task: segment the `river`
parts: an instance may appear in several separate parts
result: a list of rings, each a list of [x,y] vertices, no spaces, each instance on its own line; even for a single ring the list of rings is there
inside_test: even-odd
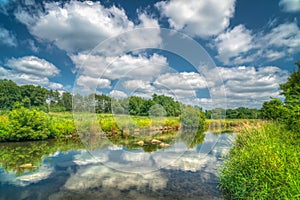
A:
[[[0,149],[0,199],[99,199],[215,199],[222,199],[222,195],[218,189],[217,171],[223,161],[224,157],[233,143],[235,135],[231,133],[217,134],[206,132],[200,144],[188,145],[180,139],[176,140],[169,146],[152,150],[135,146],[108,144],[92,148],[84,145],[79,141],[75,142],[71,140],[61,142],[55,141],[49,141],[14,143],[2,143]]]

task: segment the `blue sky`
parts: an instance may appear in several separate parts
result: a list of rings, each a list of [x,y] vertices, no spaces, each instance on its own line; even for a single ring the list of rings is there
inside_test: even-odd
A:
[[[33,84],[63,91],[72,91],[75,86],[81,93],[93,91],[120,98],[130,95],[137,95],[147,98],[154,93],[169,95],[185,103],[193,104],[208,108],[216,107],[224,104],[232,108],[240,106],[255,107],[259,108],[263,102],[272,97],[279,97],[279,84],[285,82],[288,76],[295,68],[294,63],[300,59],[300,0],[222,0],[193,0],[189,1],[177,0],[162,1],[156,0],[142,1],[138,0],[100,1],[68,1],[0,0],[0,78],[12,79],[19,84]],[[161,35],[163,28],[188,36],[202,46],[216,65],[205,71],[198,68],[173,52],[164,51],[158,48],[164,43]],[[150,46],[154,48],[127,52],[121,52],[113,56],[107,53],[100,54],[95,51],[95,47],[110,38],[116,38],[127,32],[132,34],[123,35],[127,48]],[[134,33],[136,29],[145,30],[140,34]],[[115,47],[122,48],[119,43],[112,43]],[[145,28],[153,28],[147,32]],[[175,47],[180,49],[180,44]]]

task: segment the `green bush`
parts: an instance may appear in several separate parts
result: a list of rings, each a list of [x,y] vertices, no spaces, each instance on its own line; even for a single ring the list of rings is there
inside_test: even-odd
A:
[[[194,129],[196,128],[197,129],[201,131],[204,131],[206,126],[205,123],[205,114],[200,110],[196,108],[190,107],[185,107],[187,108],[183,108],[180,119],[183,128]]]
[[[0,116],[0,142],[3,141],[4,141],[8,138],[9,122],[8,117],[6,116]]]
[[[76,133],[76,130],[75,125],[73,120],[69,119],[56,119],[52,117],[51,117],[48,123],[48,126],[50,131],[50,135],[49,135],[51,138],[56,137],[61,137],[65,135],[70,135]]]
[[[13,110],[8,114],[9,122],[8,136],[8,140],[18,141],[27,140],[37,140],[46,139],[50,135],[50,131],[48,127],[47,116],[44,112],[39,111],[35,110],[30,110],[23,107],[21,107],[21,108]]]

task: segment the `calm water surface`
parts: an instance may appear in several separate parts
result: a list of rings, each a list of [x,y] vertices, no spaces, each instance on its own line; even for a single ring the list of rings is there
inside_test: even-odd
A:
[[[86,147],[79,142],[72,141],[66,142],[50,141],[18,143],[2,143],[0,149],[0,199],[126,199],[222,199],[221,195],[217,188],[218,181],[217,176],[217,169],[222,163],[222,158],[233,144],[234,134],[215,134],[207,132],[202,143],[187,147],[183,141],[177,140],[167,147],[147,151],[147,148],[139,148],[135,143],[135,146],[106,144],[95,148]]]

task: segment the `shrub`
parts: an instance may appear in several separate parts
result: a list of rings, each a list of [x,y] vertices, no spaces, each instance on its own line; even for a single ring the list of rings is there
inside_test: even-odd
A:
[[[8,140],[20,141],[23,140],[39,140],[48,138],[50,134],[50,130],[48,129],[47,116],[44,112],[39,111],[35,110],[30,110],[23,107],[21,107],[10,112],[8,116],[9,117],[9,121]]]
[[[196,108],[190,107],[185,107],[187,108],[183,108],[181,115],[181,119],[182,127],[185,128],[195,128],[201,131],[204,131],[205,129],[205,115],[203,112]]]

